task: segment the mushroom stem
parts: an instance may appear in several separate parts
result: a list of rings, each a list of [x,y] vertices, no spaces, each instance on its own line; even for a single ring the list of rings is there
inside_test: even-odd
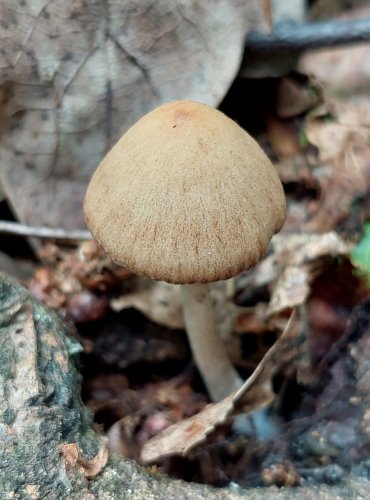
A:
[[[191,348],[196,365],[202,377],[211,398],[215,402],[220,401],[242,385],[242,380],[235,369],[227,355],[225,346],[220,336],[216,322],[207,284],[192,284],[190,285],[181,285],[182,292],[183,312],[186,329]]]

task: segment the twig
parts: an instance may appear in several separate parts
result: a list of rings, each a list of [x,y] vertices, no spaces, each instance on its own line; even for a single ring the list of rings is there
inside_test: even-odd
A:
[[[274,30],[271,34],[267,35],[255,32],[250,33],[247,38],[245,47],[247,52],[267,53],[301,51],[309,49],[314,49],[370,41],[370,18],[345,21],[327,21],[303,24],[295,24],[287,22],[275,26]]]
[[[40,238],[56,239],[61,240],[71,240],[75,241],[92,239],[91,233],[87,230],[71,230],[60,228],[54,228],[43,226],[30,226],[14,222],[0,220],[0,233]]]

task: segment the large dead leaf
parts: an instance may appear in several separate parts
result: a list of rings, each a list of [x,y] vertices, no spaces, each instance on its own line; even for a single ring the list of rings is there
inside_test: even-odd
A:
[[[270,350],[265,355],[253,373],[245,382],[242,387],[220,402],[206,406],[204,410],[190,418],[173,425],[163,431],[144,445],[141,456],[143,462],[152,462],[173,454],[185,455],[194,447],[203,442],[214,429],[226,421],[237,405],[242,410],[243,414],[247,414],[266,405],[274,399],[275,395],[272,388],[272,378],[281,368],[295,359],[301,342],[297,335],[299,322],[293,313],[281,336]]]
[[[245,34],[252,28],[258,29],[265,25],[259,0],[214,0],[169,2],[165,0],[119,1],[77,0],[66,2],[55,0],[38,0],[16,3],[12,0],[2,0],[0,7],[0,86],[1,181],[18,217],[24,222],[72,227],[83,227],[81,204],[87,182],[99,161],[123,132],[143,114],[165,101],[182,98],[194,99],[216,106],[225,94],[237,71],[242,53]]]

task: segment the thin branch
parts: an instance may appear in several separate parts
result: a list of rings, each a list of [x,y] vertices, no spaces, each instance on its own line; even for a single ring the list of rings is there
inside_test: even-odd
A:
[[[273,33],[266,35],[261,33],[255,32],[250,33],[247,38],[245,47],[247,52],[265,53],[286,52],[299,52],[305,50],[364,42],[370,42],[370,18],[345,21],[326,21],[303,24],[297,24],[286,22],[275,26]]]
[[[60,228],[54,228],[43,226],[31,226],[9,221],[0,220],[0,233],[7,234],[31,237],[52,239],[77,241],[82,240],[88,240],[92,239],[91,233],[87,230],[71,230]]]

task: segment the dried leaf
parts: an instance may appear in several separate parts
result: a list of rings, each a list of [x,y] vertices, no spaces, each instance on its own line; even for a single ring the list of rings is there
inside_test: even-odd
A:
[[[190,98],[215,106],[223,98],[239,67],[246,33],[251,29],[259,29],[264,25],[263,14],[259,1],[215,0],[173,2],[144,0],[140,2],[111,0],[102,3],[95,0],[66,2],[56,0],[28,2],[16,9],[13,0],[2,0],[0,12],[1,28],[0,83],[1,183],[19,219],[23,222],[71,228],[84,226],[81,205],[87,182],[100,160],[125,130],[144,114],[163,102],[173,99]]]
[[[306,135],[310,143],[318,148],[319,167],[314,170],[314,175],[317,179],[320,187],[321,197],[316,209],[307,224],[305,224],[305,229],[312,231],[323,231],[333,229],[348,218],[353,200],[366,194],[370,188],[370,134],[369,130],[370,116],[366,116],[365,110],[369,108],[370,102],[370,98],[359,99],[357,103],[332,103],[310,115],[306,123]]]
[[[233,408],[236,396],[236,393],[234,393],[219,403],[207,405],[206,408],[196,415],[171,426],[161,433],[146,443],[142,449],[141,458],[144,463],[148,463],[156,461],[167,456],[176,454],[185,455],[194,447],[204,441],[217,425],[221,425],[229,415]]]
[[[131,276],[130,272],[112,262],[102,249],[94,240],[83,242],[77,249],[69,250],[64,250],[52,244],[47,244],[40,249],[40,255],[46,265],[37,269],[27,285],[33,296],[52,308],[66,308],[75,321],[80,322],[91,321],[99,319],[107,312],[108,300],[102,293],[117,288],[124,280]]]
[[[338,48],[312,52],[303,56],[300,62],[300,70],[324,82],[326,98],[325,104],[307,116],[305,127],[305,134],[308,141],[318,149],[318,165],[312,173],[319,183],[321,197],[304,228],[311,231],[325,231],[334,229],[349,218],[353,201],[366,194],[370,188],[370,134],[369,130],[370,120],[370,94],[369,90],[370,80],[370,72],[368,63],[370,52],[369,43],[352,47]],[[369,15],[370,10],[368,6],[343,17],[365,17]]]
[[[156,282],[152,280],[145,280],[137,279],[138,286],[136,291],[111,300],[110,304],[113,310],[120,311],[124,309],[133,307],[140,311],[153,321],[168,328],[179,329],[184,329],[184,323],[182,313],[182,306],[180,288],[179,286],[163,282]]]
[[[268,309],[268,314],[272,315],[284,310],[284,309],[296,307],[306,301],[310,292],[310,284],[317,273],[320,265],[320,260],[325,257],[331,257],[346,256],[350,255],[352,249],[352,245],[343,241],[334,231],[329,233],[319,234],[279,235],[275,236],[272,243],[274,248],[274,257],[275,261],[280,268],[279,278],[274,285]]]
[[[280,120],[277,118],[272,116],[267,119],[267,130],[270,143],[275,153],[279,158],[286,157],[293,157],[297,155],[301,152],[301,146],[299,143],[298,125],[292,121]]]
[[[140,450],[145,443],[162,430],[183,419],[191,416],[200,411],[206,404],[207,399],[205,395],[195,394],[189,384],[188,375],[183,374],[178,377],[164,382],[147,384],[141,389],[135,391],[125,390],[114,400],[105,403],[104,413],[115,404],[114,413],[123,415],[108,430],[109,447],[112,452],[122,454],[127,457],[139,460],[140,456]],[[133,405],[132,396],[137,399]]]
[[[271,402],[275,397],[272,387],[272,376],[286,363],[293,360],[297,355],[297,323],[294,313],[279,339],[263,358],[253,373],[245,382],[242,387],[219,403],[209,405],[196,415],[171,426],[146,443],[142,449],[141,458],[143,462],[148,463],[156,461],[166,456],[177,454],[185,455],[193,448],[203,442],[214,429],[226,421],[237,405],[246,414]]]
[[[110,304],[113,310],[118,311],[133,307],[141,312],[157,324],[174,329],[184,329],[185,327],[183,318],[181,292],[180,286],[171,284],[164,282],[159,282],[138,278],[136,282],[136,287],[135,291],[110,300]],[[232,332],[235,321],[240,312],[240,308],[234,305],[230,298],[233,294],[232,290],[230,294],[229,288],[233,286],[233,281],[229,280],[224,282],[214,283],[210,285],[210,292],[221,336],[227,342]]]

